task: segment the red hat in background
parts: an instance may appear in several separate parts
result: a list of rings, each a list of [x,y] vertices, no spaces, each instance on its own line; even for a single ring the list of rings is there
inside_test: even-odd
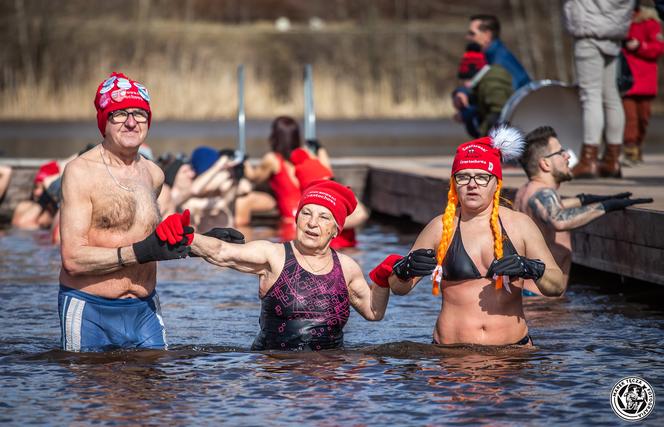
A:
[[[293,150],[290,158],[295,167],[295,174],[300,184],[300,188],[306,188],[314,181],[334,178],[331,170],[322,164],[318,159],[311,157],[305,149],[301,148],[298,148]]]
[[[461,79],[472,79],[487,63],[484,53],[481,50],[481,45],[474,43],[469,43],[459,65],[457,77]]]
[[[303,191],[296,214],[296,219],[302,207],[308,204],[316,204],[328,208],[334,217],[340,231],[344,228],[346,217],[354,211],[357,205],[357,201],[355,196],[351,189],[337,182],[329,180],[320,180],[313,183]]]
[[[452,168],[452,176],[462,169],[481,169],[496,176],[498,179],[502,179],[502,172],[501,161],[506,161],[520,157],[523,151],[525,143],[523,136],[520,131],[515,128],[504,126],[500,126],[492,130],[488,136],[464,143],[458,146]]]
[[[148,129],[151,123],[150,97],[146,87],[121,73],[114,72],[105,81],[100,84],[97,90],[94,102],[95,107],[97,111],[97,117],[98,127],[102,135],[105,136],[105,130],[108,117],[108,114],[114,111],[127,108],[140,108],[148,111]]]
[[[36,185],[43,182],[47,178],[50,176],[59,174],[60,170],[58,165],[56,161],[51,161],[41,165],[34,179],[34,184]]]

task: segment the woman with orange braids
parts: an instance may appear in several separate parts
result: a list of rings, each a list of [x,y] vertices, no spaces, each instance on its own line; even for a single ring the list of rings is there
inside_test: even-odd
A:
[[[520,156],[524,143],[521,133],[512,128],[500,127],[485,137],[459,145],[454,159],[447,206],[444,214],[433,219],[418,236],[409,255],[401,259],[396,255],[391,255],[370,274],[376,284],[388,282],[394,294],[404,295],[410,292],[427,270],[433,272],[434,294],[443,293],[443,304],[433,334],[434,344],[532,345],[523,311],[521,293],[524,279],[533,279],[541,293],[547,296],[560,296],[565,290],[562,272],[555,262],[538,228],[528,216],[499,205],[502,182],[501,160],[507,160]]]

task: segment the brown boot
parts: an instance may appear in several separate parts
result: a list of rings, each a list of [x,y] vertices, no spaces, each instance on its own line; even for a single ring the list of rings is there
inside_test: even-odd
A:
[[[596,145],[583,144],[578,164],[572,169],[573,178],[596,178],[598,174],[597,160],[598,156],[598,146]]]
[[[639,163],[639,147],[635,145],[623,145],[623,156],[624,156],[622,164],[623,166],[630,167],[635,165]]]
[[[620,144],[606,144],[605,150],[602,158],[599,164],[598,169],[600,176],[605,177],[620,178],[622,175],[619,161],[622,145]]]

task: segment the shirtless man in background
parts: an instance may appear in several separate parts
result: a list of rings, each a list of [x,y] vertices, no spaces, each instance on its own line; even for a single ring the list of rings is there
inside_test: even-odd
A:
[[[563,272],[565,285],[567,285],[572,259],[571,231],[585,225],[609,212],[626,209],[626,207],[641,203],[650,203],[653,199],[630,199],[631,193],[623,193],[612,195],[579,194],[575,197],[562,199],[558,193],[560,184],[573,178],[568,162],[570,155],[561,145],[553,128],[546,126],[541,126],[526,135],[526,147],[520,161],[528,177],[528,182],[518,190],[515,199],[515,209],[525,213],[533,219],[542,233],[551,252]],[[529,295],[527,291],[536,294],[542,294],[531,280],[526,280],[524,284],[525,294]]]
[[[165,177],[158,166],[137,153],[146,138],[151,119],[150,100],[146,87],[122,74],[114,73],[98,87],[95,99],[98,127],[104,138],[102,143],[69,163],[63,173],[61,211],[61,245],[62,267],[60,274],[59,309],[63,349],[71,351],[100,351],[112,348],[152,348],[163,349],[167,347],[165,329],[156,292],[156,261],[186,257],[193,236],[188,213],[171,215],[161,223],[156,201]]]

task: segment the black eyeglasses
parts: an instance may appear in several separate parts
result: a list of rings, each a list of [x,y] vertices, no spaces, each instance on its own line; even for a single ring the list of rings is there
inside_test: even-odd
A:
[[[109,120],[114,124],[124,124],[128,119],[130,115],[133,116],[134,120],[138,123],[146,123],[148,120],[148,112],[144,110],[139,109],[131,112],[124,110],[117,110],[109,113]]]
[[[553,153],[551,153],[547,155],[542,157],[543,158],[547,158],[552,157],[556,155],[561,155],[561,156],[565,154],[567,150],[565,148],[561,148],[561,149]]]
[[[493,175],[489,174],[479,174],[475,175],[463,174],[455,174],[454,176],[455,182],[459,185],[468,185],[472,179],[475,183],[475,184],[481,187],[486,187],[490,182]]]

